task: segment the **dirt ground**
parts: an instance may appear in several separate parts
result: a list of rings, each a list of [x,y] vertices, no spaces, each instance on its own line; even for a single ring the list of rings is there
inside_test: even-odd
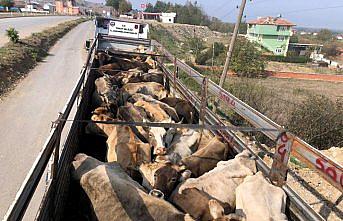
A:
[[[285,72],[272,72],[268,73],[270,77],[279,78],[295,79],[310,80],[328,81],[335,82],[343,82],[343,75],[325,74],[311,74],[303,73]]]
[[[296,103],[301,102],[304,96],[310,94],[324,95],[328,97],[334,101],[339,98],[343,98],[343,82],[334,82],[318,81],[314,81],[295,79],[289,79],[267,78],[261,78],[257,79],[244,79],[250,81],[256,84],[262,85],[272,92],[282,100],[286,101],[290,103]],[[229,77],[226,81],[240,81],[240,79],[236,77]]]
[[[270,71],[287,72],[306,73],[311,73],[330,74],[343,74],[343,71],[337,71],[337,70],[324,67],[315,67],[310,65],[312,64],[302,64],[290,63],[280,62],[270,61],[267,63],[266,70]]]

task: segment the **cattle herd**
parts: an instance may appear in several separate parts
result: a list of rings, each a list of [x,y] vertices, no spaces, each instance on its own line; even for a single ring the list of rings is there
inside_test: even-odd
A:
[[[204,131],[182,128],[168,128],[103,124],[98,121],[150,122],[198,124],[197,114],[190,103],[180,98],[171,96],[165,85],[164,75],[150,56],[111,56],[100,52],[95,56],[99,64],[92,101],[93,110],[90,123],[85,127],[86,134],[104,137],[107,145],[106,162],[102,162],[91,156],[80,153],[76,155],[72,164],[72,177],[78,182],[88,197],[95,214],[95,219],[100,221],[117,220],[171,220],[250,220],[254,221],[287,220],[285,213],[286,196],[282,189],[272,185],[256,168],[255,161],[248,151],[240,153],[230,160],[228,154],[230,147],[218,137],[205,130]]]

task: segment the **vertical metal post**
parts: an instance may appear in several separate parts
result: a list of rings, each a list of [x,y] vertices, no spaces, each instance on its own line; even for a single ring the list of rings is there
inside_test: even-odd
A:
[[[205,122],[206,112],[207,105],[208,87],[208,78],[204,76],[202,84],[201,99],[201,103],[199,117],[199,125],[203,126]],[[203,127],[201,130],[201,135],[203,131]]]
[[[293,143],[293,136],[288,133],[284,132],[279,135],[279,136],[277,140],[277,145],[276,147],[272,165],[269,176],[270,180],[276,185],[281,187],[285,184],[287,177],[288,167],[288,163],[290,156],[291,150]]]
[[[177,62],[177,58],[175,56],[174,59],[174,66],[173,81],[173,97],[175,97],[176,91],[176,80],[178,72]]]
[[[57,131],[57,136],[54,151],[54,156],[52,172],[52,176],[53,182],[56,180],[58,168],[58,162],[59,158],[60,146],[61,137],[62,129],[61,125],[58,120],[56,129]],[[61,117],[57,118],[60,119],[60,118]]]

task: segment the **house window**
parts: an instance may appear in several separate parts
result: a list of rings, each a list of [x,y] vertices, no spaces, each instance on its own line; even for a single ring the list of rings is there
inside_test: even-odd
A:
[[[285,31],[289,29],[289,27],[287,26],[277,26],[277,31]]]
[[[275,50],[276,54],[281,54],[282,53],[282,49],[280,48],[276,48]]]
[[[278,36],[277,41],[284,41],[285,40],[285,36]]]

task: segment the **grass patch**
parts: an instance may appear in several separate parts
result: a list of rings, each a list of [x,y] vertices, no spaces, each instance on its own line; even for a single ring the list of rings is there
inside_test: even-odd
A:
[[[39,33],[34,33],[29,37],[22,39],[17,43],[8,42],[5,46],[0,48],[0,95],[2,95],[10,90],[15,82],[24,77],[29,71],[31,69],[36,66],[38,62],[48,55],[49,49],[61,38],[72,29],[81,23],[87,20],[86,18],[79,18],[79,19],[62,23],[54,27],[45,30]]]

